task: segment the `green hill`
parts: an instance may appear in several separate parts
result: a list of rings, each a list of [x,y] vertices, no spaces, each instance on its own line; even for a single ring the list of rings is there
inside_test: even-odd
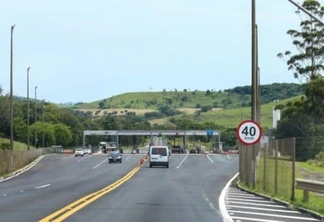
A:
[[[118,108],[129,109],[145,109],[158,110],[159,107],[166,105],[174,109],[179,108],[200,108],[204,106],[209,106],[215,108],[229,109],[245,107],[251,107],[251,86],[241,86],[221,91],[215,91],[211,90],[201,91],[189,91],[185,89],[181,91],[176,90],[172,91],[152,92],[136,92],[126,93],[90,103],[78,103],[74,105],[74,109],[114,109]],[[283,100],[292,97],[305,94],[302,85],[291,83],[275,83],[270,85],[260,85],[260,92],[261,104],[266,104],[276,100]]]

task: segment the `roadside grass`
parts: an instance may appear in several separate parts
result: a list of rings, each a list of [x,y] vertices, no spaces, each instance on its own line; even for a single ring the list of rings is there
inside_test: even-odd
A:
[[[275,192],[275,160],[272,158],[267,158],[265,162],[263,157],[261,157],[258,163],[256,174],[256,186],[254,190],[246,186],[241,182],[238,184],[248,190],[258,193],[263,194],[282,201],[287,202],[291,204],[293,208],[301,207],[320,214],[323,216],[324,214],[324,196],[313,192],[309,192],[309,202],[305,203],[303,201],[303,191],[299,189],[295,189],[295,199],[291,201],[292,185],[292,173],[291,162],[286,160],[279,159],[277,169],[277,192]],[[296,162],[296,166],[302,167],[306,164],[303,162]],[[314,171],[312,167],[308,167],[307,169],[313,172],[318,172],[316,168]],[[296,169],[296,177],[300,177],[300,173]],[[264,177],[264,172],[266,173]]]
[[[13,147],[14,145],[14,150],[22,151],[27,150],[27,144],[15,141],[14,142]],[[10,144],[10,140],[9,139],[1,138],[0,139],[0,144],[2,143],[6,143]],[[30,145],[30,149],[35,149],[35,147]]]
[[[317,172],[322,173],[320,172],[324,173],[324,167],[317,166],[313,164],[311,164],[308,162],[296,162],[296,166],[309,170],[313,172]]]

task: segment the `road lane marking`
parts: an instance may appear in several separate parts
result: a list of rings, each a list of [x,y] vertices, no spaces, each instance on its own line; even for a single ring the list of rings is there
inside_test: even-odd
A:
[[[62,221],[70,216],[83,208],[96,200],[114,190],[126,182],[130,179],[142,168],[137,166],[123,177],[110,185],[98,191],[89,194],[73,202],[65,207],[40,220],[39,222],[46,222],[51,221],[58,222]]]
[[[221,192],[220,196],[219,197],[219,207],[221,214],[223,218],[223,222],[233,222],[233,221],[230,216],[229,213],[226,208],[225,200],[226,192],[234,179],[240,174],[238,172],[234,177],[233,176],[229,182],[228,180],[228,182],[225,186]]]
[[[189,154],[188,152],[186,155],[187,156],[185,156],[177,167],[177,169],[179,169],[183,163],[187,158]]]
[[[245,220],[250,221],[265,222],[286,222],[281,220],[280,221],[278,220],[267,220],[261,219],[257,218],[259,219],[254,218],[242,217],[232,217],[232,219],[237,219],[237,221]]]
[[[214,161],[208,156],[210,155],[206,155],[206,156],[210,161],[210,162],[214,163]]]
[[[300,220],[304,222],[307,220],[308,221],[318,221],[318,220],[314,218],[300,217],[301,216],[297,217],[299,216],[286,215],[270,214],[262,213],[250,212],[244,211],[232,210],[228,210],[228,212],[237,213],[241,213],[245,215],[248,214],[253,215],[264,216],[268,216],[273,218],[274,219],[273,217],[282,218],[286,218]]]
[[[108,161],[106,158],[105,160],[93,167],[93,169],[95,169],[102,164]]]
[[[134,155],[131,155],[127,157],[126,160],[126,161],[132,157]]]
[[[51,184],[47,184],[43,185],[35,187],[35,189],[39,189],[44,188],[51,186]]]
[[[78,160],[78,162],[80,162],[91,157],[93,155],[89,155],[85,157],[83,157],[83,158]]]

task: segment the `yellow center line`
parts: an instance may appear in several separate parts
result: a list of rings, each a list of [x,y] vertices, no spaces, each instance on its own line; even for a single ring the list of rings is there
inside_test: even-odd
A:
[[[106,187],[100,190],[87,195],[83,197],[60,209],[46,217],[40,220],[39,222],[50,222],[48,221],[58,222],[62,221],[73,214],[101,197],[117,188],[126,182],[130,179],[138,172],[141,167],[142,166],[137,166],[131,171],[125,175],[125,176]]]

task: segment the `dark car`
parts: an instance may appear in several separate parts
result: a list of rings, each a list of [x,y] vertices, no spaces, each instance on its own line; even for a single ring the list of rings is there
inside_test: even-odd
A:
[[[108,156],[108,159],[109,163],[116,162],[122,163],[122,153],[121,155],[120,151],[116,150],[118,151],[111,151]]]

